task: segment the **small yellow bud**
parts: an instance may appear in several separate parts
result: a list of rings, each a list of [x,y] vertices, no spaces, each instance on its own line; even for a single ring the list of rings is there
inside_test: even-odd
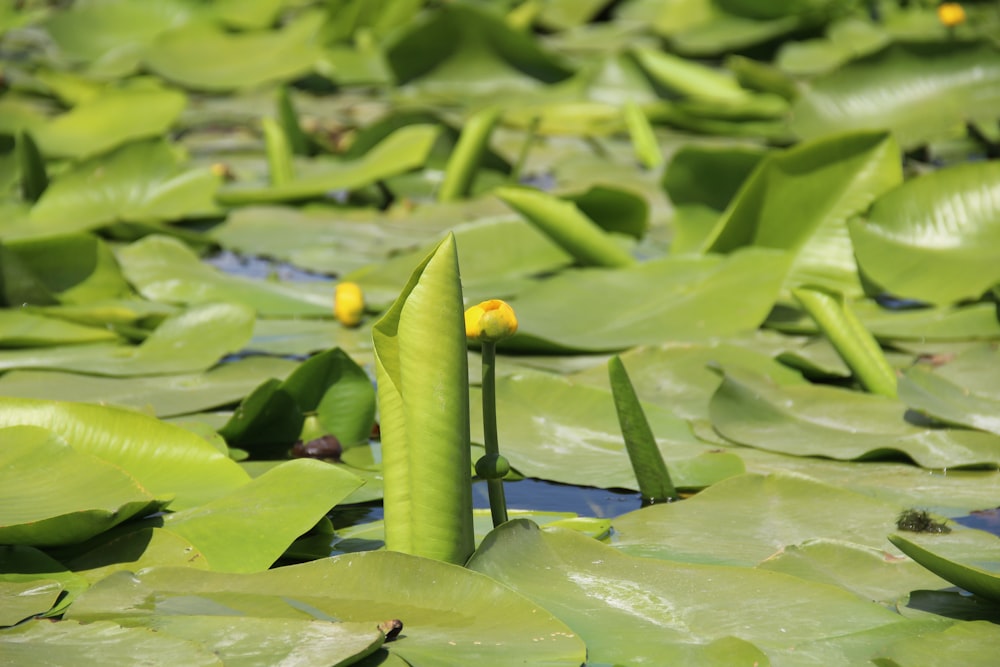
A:
[[[466,310],[465,315],[466,334],[467,338],[487,342],[495,342],[509,337],[516,333],[518,325],[514,311],[509,304],[501,300],[493,299],[485,301]]]
[[[957,3],[941,3],[937,9],[937,14],[940,22],[946,27],[951,28],[965,22],[966,18],[966,14],[961,4]]]
[[[235,179],[234,175],[228,164],[219,162],[217,163],[213,163],[210,167],[211,172],[217,177],[221,178],[226,181],[231,181]]]
[[[365,305],[362,290],[355,282],[341,282],[335,287],[334,304],[334,314],[337,320],[343,325],[349,327],[357,326],[361,320]]]

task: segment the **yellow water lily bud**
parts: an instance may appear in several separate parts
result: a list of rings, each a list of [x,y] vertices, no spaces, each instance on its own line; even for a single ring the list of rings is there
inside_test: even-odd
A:
[[[961,4],[957,3],[941,3],[937,9],[937,14],[940,22],[946,27],[951,28],[965,22],[966,18],[966,14]]]
[[[495,342],[509,337],[516,333],[518,325],[514,311],[509,304],[501,300],[493,299],[485,301],[466,310],[465,315],[466,334],[467,338],[487,342]]]
[[[351,282],[341,282],[335,287],[334,304],[334,314],[337,320],[344,326],[353,327],[360,323],[365,306],[363,292],[358,284]]]

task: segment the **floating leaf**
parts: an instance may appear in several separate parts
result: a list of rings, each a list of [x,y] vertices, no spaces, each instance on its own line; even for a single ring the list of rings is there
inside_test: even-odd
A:
[[[910,557],[939,576],[966,590],[991,600],[1000,601],[1000,538],[987,532],[968,529],[957,529],[947,534],[911,533],[905,535],[898,533],[889,536],[889,540]]]
[[[138,346],[97,343],[89,345],[54,346],[48,348],[0,351],[0,369],[52,369],[111,376],[162,375],[202,371],[212,366],[227,354],[239,351],[250,338],[254,319],[253,312],[244,306],[217,303],[197,306],[165,320]]]
[[[34,581],[24,582],[10,582],[0,581],[0,610],[0,627],[15,625],[28,618],[39,615],[49,610],[54,604],[62,591],[62,587],[58,582],[51,580],[39,579]]]
[[[50,430],[81,454],[92,455],[118,467],[133,478],[146,492],[155,496],[174,496],[170,508],[179,509],[194,506],[223,495],[245,483],[248,478],[239,466],[204,439],[179,427],[164,423],[152,417],[122,409],[92,405],[0,397],[0,426],[38,426]],[[88,496],[94,488],[88,487]]]
[[[966,299],[977,299],[994,284],[1000,282],[1000,272],[993,249],[1000,240],[1000,162],[985,162],[959,165],[911,179],[878,199],[866,217],[851,222],[850,232],[860,268],[875,283],[899,297],[917,298],[923,301],[943,305]]]
[[[779,386],[746,372],[730,370],[710,403],[710,413],[713,426],[721,435],[738,443],[762,449],[800,456],[816,456],[852,460],[877,459],[905,454],[919,465],[929,468],[951,468],[961,466],[1000,466],[1000,435],[954,429],[933,429],[908,423],[904,418],[905,406],[898,400],[826,386]]]
[[[191,23],[160,34],[144,53],[144,62],[153,71],[167,79],[193,89],[213,91],[225,91],[258,86],[273,81],[306,74],[320,55],[317,35],[323,18],[321,13],[308,12],[277,30],[237,33],[226,32],[222,27],[205,22]]]
[[[159,141],[128,144],[110,155],[87,161],[56,177],[31,211],[32,232],[39,235],[96,228],[116,221],[162,221],[214,213],[216,209],[212,198],[220,180],[208,169],[182,171],[178,157],[168,144]]]
[[[801,138],[812,139],[831,132],[855,130],[891,129],[903,147],[909,149],[933,139],[956,135],[967,120],[995,121],[1000,100],[1000,52],[990,44],[947,40],[935,42],[896,44],[865,58],[857,60],[811,83],[792,108],[792,128]]]
[[[77,451],[51,431],[33,426],[17,426],[2,429],[4,445],[0,452],[0,486],[3,490],[0,517],[0,543],[45,546],[57,546],[81,542],[137,515],[143,515],[157,510],[164,501],[158,501],[122,470],[89,453]]]
[[[37,128],[34,133],[42,153],[49,158],[58,157],[87,158],[120,146],[130,141],[163,135],[177,119],[186,104],[186,97],[181,93],[173,90],[153,88],[149,89],[110,90],[93,99],[81,103],[68,112]]]
[[[255,279],[226,274],[204,263],[182,242],[174,238],[158,235],[151,235],[120,250],[118,256],[125,277],[144,297],[153,300],[185,304],[199,304],[222,302],[245,305],[263,316],[332,316],[333,287],[329,284],[319,285],[320,289],[309,289],[301,284]]]
[[[452,664],[540,664],[578,666],[586,659],[584,643],[551,614],[488,577],[453,565],[393,552],[369,552],[342,556],[251,574],[228,574],[176,568],[155,568],[138,575],[111,576],[93,588],[72,608],[71,618],[89,622],[108,617],[134,622],[154,614],[179,620],[190,614],[205,614],[232,618],[253,617],[273,619],[330,620],[376,624],[395,617],[404,621],[404,635],[384,647],[410,664],[440,664],[444,658]],[[497,642],[504,648],[497,653]]]

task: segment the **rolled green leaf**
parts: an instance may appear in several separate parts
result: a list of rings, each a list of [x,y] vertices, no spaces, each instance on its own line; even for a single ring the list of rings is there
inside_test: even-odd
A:
[[[620,357],[616,355],[608,361],[609,376],[617,413],[627,451],[636,477],[643,500],[650,503],[665,502],[677,498],[677,493],[657,445],[656,441],[630,379]]]
[[[627,101],[623,110],[625,123],[629,133],[637,158],[644,167],[651,169],[659,165],[663,160],[663,156],[653,130],[645,113],[638,104],[633,101]]]
[[[468,119],[447,162],[442,183],[438,192],[438,200],[444,202],[457,200],[467,196],[476,174],[477,169],[488,146],[489,139],[500,115],[500,108],[488,107],[477,112]]]
[[[501,187],[494,191],[497,196],[533,224],[584,265],[611,267],[624,267],[636,263],[631,254],[581,211],[575,204],[530,188]]]
[[[897,381],[895,372],[886,359],[876,339],[861,323],[842,294],[810,286],[792,290],[793,295],[816,322],[819,328],[830,341],[865,389],[872,393],[895,398],[897,394]]]
[[[294,168],[292,162],[292,151],[289,140],[281,126],[272,118],[263,118],[262,125],[265,141],[265,145],[271,185],[276,186],[286,185],[294,180]]]
[[[44,161],[34,140],[28,132],[23,131],[18,135],[17,146],[17,154],[21,175],[21,189],[23,198],[31,203],[37,201],[48,186],[48,178]]]
[[[305,156],[309,155],[310,142],[308,137],[303,131],[298,118],[298,114],[290,97],[286,85],[278,88],[276,103],[277,121],[283,131],[292,153],[296,155]]]
[[[392,550],[459,564],[463,563],[474,550],[472,517],[468,369],[463,303],[455,238],[450,233],[414,272],[395,303],[373,327],[373,336],[381,422],[386,547]]]

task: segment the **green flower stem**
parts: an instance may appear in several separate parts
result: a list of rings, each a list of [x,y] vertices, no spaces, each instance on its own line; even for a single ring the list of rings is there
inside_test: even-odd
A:
[[[509,468],[500,456],[499,451],[496,409],[495,371],[496,355],[496,343],[483,341],[481,345],[482,365],[482,385],[484,440],[486,454],[477,464],[477,474],[485,473],[494,528],[508,521],[508,517],[503,482],[503,478]],[[485,470],[488,466],[492,470]]]

